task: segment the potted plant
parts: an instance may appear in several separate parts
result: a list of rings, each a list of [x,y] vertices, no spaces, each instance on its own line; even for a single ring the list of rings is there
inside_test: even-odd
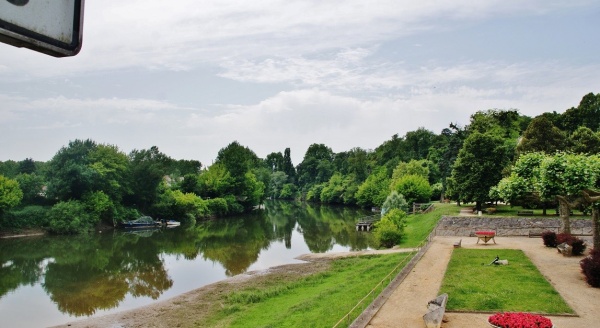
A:
[[[503,313],[497,313],[493,315],[488,318],[488,322],[492,327],[501,328],[552,328],[554,327],[550,319],[543,316],[529,313],[515,312],[505,312]]]

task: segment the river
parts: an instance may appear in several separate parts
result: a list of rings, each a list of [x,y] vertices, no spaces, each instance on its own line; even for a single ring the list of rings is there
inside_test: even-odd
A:
[[[355,220],[370,213],[361,209],[292,202],[268,201],[265,208],[246,215],[198,223],[194,226],[182,226],[173,228],[137,231],[116,230],[108,232],[82,236],[48,236],[0,239],[0,315],[2,327],[40,327],[56,325],[70,321],[131,309],[167,299],[226,278],[249,271],[261,270],[278,265],[301,262],[293,259],[301,254],[363,250],[370,248],[373,242],[370,233],[355,232]]]

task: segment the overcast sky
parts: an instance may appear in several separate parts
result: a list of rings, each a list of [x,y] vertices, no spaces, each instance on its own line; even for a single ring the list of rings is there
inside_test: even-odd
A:
[[[356,147],[373,149],[393,136],[424,127],[437,134],[451,122],[467,125],[471,113],[492,108],[515,109],[532,117],[547,111],[562,112],[577,105],[585,93],[600,93],[600,5],[598,1],[501,0],[418,0],[339,0],[256,0],[250,1],[198,0],[87,0],[85,6],[83,47],[78,56],[60,59],[0,43],[0,160],[31,158],[46,161],[71,140],[91,138],[96,142],[117,145],[123,152],[155,146],[174,159],[196,159],[210,166],[219,150],[235,140],[255,151],[259,157],[290,147],[294,165],[299,164],[310,143],[323,143],[338,153]]]

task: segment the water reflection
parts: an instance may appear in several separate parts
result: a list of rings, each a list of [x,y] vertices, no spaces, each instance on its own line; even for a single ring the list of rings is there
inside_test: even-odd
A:
[[[258,211],[249,215],[205,222],[196,226],[129,233],[123,231],[85,236],[41,237],[0,240],[0,316],[6,318],[9,314],[4,312],[5,305],[21,286],[40,286],[59,311],[71,317],[90,316],[101,310],[118,309],[127,297],[158,299],[175,284],[169,273],[170,269],[164,261],[165,256],[173,256],[183,261],[207,261],[220,264],[228,277],[246,272],[272,246],[281,242],[287,250],[296,248],[313,252],[325,252],[341,246],[351,250],[367,249],[371,244],[370,234],[356,233],[354,225],[356,219],[365,213],[354,209],[287,202],[268,202],[264,211]],[[291,240],[303,240],[291,237],[300,232],[306,245],[293,245]]]

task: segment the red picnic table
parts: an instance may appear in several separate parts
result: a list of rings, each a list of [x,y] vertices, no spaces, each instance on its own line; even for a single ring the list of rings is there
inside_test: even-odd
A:
[[[487,242],[491,240],[496,244],[495,239],[496,232],[494,231],[476,231],[475,234],[478,238],[477,243],[478,244],[481,239],[485,244],[487,244]]]

